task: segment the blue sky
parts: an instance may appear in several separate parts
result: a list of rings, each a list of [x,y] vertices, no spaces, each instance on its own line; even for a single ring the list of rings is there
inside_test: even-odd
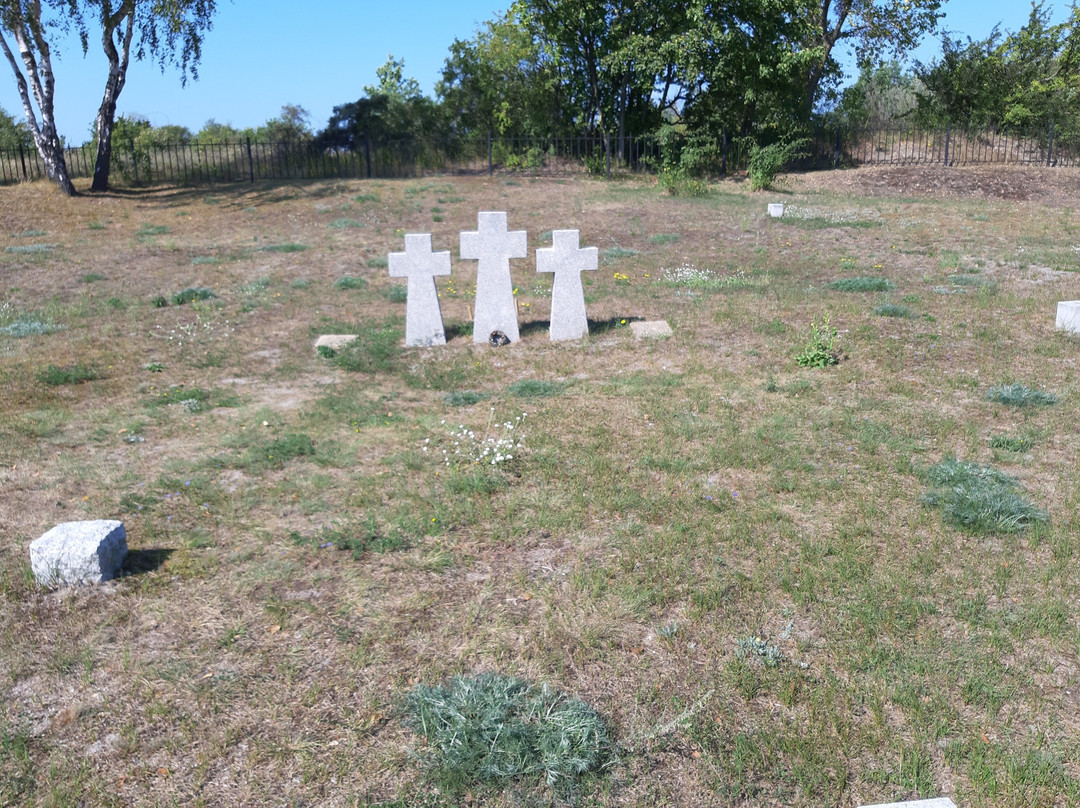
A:
[[[417,79],[425,93],[432,93],[452,41],[471,37],[479,25],[506,7],[506,0],[399,0],[395,3],[359,3],[354,0],[257,0],[219,0],[219,12],[204,47],[199,79],[182,88],[176,72],[161,73],[153,64],[133,62],[118,107],[120,113],[146,117],[155,125],[178,124],[197,131],[209,117],[240,128],[259,125],[278,115],[283,104],[299,104],[309,111],[313,128],[324,128],[333,106],[359,99],[364,85],[375,84],[375,70],[391,54],[405,60],[406,74]],[[56,112],[60,133],[73,145],[85,141],[100,101],[106,71],[99,45],[91,38],[89,55],[84,58],[76,42],[55,49]],[[1022,0],[946,0],[944,27],[956,34],[984,39],[998,22],[1008,32],[1024,26],[1031,6]],[[21,120],[22,108],[7,60],[0,60],[0,106]],[[926,43],[915,56],[927,63],[941,50],[936,39]],[[1056,22],[1067,18],[1069,4],[1063,0],[1048,3]]]

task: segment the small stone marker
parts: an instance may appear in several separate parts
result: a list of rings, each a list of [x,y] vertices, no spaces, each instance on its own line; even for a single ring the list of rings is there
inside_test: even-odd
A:
[[[336,352],[352,341],[356,339],[358,335],[332,334],[326,334],[319,337],[315,343],[315,349],[317,353],[319,348],[324,347]]]
[[[672,329],[666,321],[638,321],[630,323],[630,327],[636,338],[639,340],[651,338],[664,338],[672,336]]]
[[[554,272],[549,335],[552,341],[578,339],[588,335],[588,324],[581,277],[581,271],[597,270],[598,266],[598,247],[579,248],[580,234],[578,230],[555,230],[552,234],[553,244],[552,248],[541,248],[536,251],[537,272]]]
[[[451,274],[450,251],[432,252],[431,234],[405,234],[405,252],[388,254],[389,273],[391,277],[407,277],[407,301],[405,342],[407,346],[423,346],[444,345],[446,341],[444,327],[434,276]]]
[[[487,342],[494,331],[500,331],[512,342],[518,341],[520,337],[514,300],[509,258],[525,258],[528,252],[526,231],[507,231],[507,212],[479,212],[478,217],[478,231],[460,233],[460,258],[479,260],[475,305],[473,342],[478,343]]]
[[[49,587],[103,582],[116,577],[127,554],[126,532],[122,522],[114,520],[94,520],[60,523],[30,544],[30,556],[33,575],[39,584]]]
[[[776,218],[780,218],[783,216],[785,207],[784,203],[768,203],[768,213],[770,217]]]
[[[1080,301],[1064,301],[1058,303],[1057,309],[1056,328],[1075,333],[1080,333]]]
[[[859,808],[956,808],[955,803],[950,799],[946,797],[932,799],[911,801],[895,803],[881,804],[862,806]]]

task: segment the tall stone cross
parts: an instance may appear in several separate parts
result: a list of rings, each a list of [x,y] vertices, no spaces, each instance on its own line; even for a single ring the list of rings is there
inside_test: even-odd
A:
[[[478,216],[478,231],[460,233],[460,256],[464,259],[478,259],[473,342],[487,342],[494,331],[501,331],[512,343],[519,340],[519,329],[514,301],[509,259],[527,257],[527,235],[525,231],[507,232],[507,214],[503,212],[480,212]]]
[[[552,341],[578,339],[588,334],[588,323],[580,272],[598,269],[598,247],[579,248],[579,230],[556,230],[552,232],[553,246],[536,250],[537,272],[554,272],[549,335]]]
[[[387,256],[390,277],[407,277],[406,326],[405,342],[407,346],[423,346],[444,345],[446,341],[444,328],[435,280],[436,275],[449,275],[451,271],[450,251],[433,253],[430,234],[405,234],[405,252],[391,253]]]

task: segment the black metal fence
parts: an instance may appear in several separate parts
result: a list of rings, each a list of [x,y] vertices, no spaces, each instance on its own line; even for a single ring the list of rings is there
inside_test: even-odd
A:
[[[153,144],[114,142],[111,182],[118,185],[180,184],[184,185],[269,180],[348,178],[394,178],[441,174],[522,173],[544,175],[588,174],[603,177],[634,172],[656,172],[661,164],[661,147],[657,136],[630,137],[460,138],[444,141],[414,140],[364,144],[352,150],[317,149],[311,142],[258,142]],[[802,157],[791,163],[794,170],[815,170],[865,165],[930,165],[1021,164],[1055,166],[1080,166],[1080,131],[1056,131],[1053,126],[1025,131],[991,128],[819,130]],[[25,147],[15,150],[0,150],[0,185],[38,179],[45,175],[42,163],[35,149]],[[715,174],[745,171],[748,158],[747,140],[720,133],[709,147],[708,163]],[[92,177],[96,153],[90,146],[64,151],[72,178]]]

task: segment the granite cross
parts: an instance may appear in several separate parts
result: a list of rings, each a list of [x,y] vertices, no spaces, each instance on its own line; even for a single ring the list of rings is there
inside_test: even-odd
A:
[[[449,251],[433,253],[430,234],[406,234],[405,239],[405,252],[390,253],[388,257],[389,273],[391,277],[407,277],[407,298],[405,342],[407,346],[423,346],[444,345],[446,341],[442,317],[434,276],[451,274],[451,263]]]
[[[588,335],[588,323],[580,272],[598,269],[598,251],[596,247],[579,249],[579,230],[555,230],[552,234],[553,244],[551,248],[538,249],[536,253],[537,272],[554,272],[549,334],[551,341],[577,339]]]
[[[464,259],[478,259],[473,340],[478,343],[487,342],[494,331],[501,331],[512,342],[519,341],[519,331],[514,301],[509,259],[527,257],[527,235],[525,231],[507,232],[507,214],[503,212],[480,212],[478,216],[478,231],[460,233],[460,256]]]

